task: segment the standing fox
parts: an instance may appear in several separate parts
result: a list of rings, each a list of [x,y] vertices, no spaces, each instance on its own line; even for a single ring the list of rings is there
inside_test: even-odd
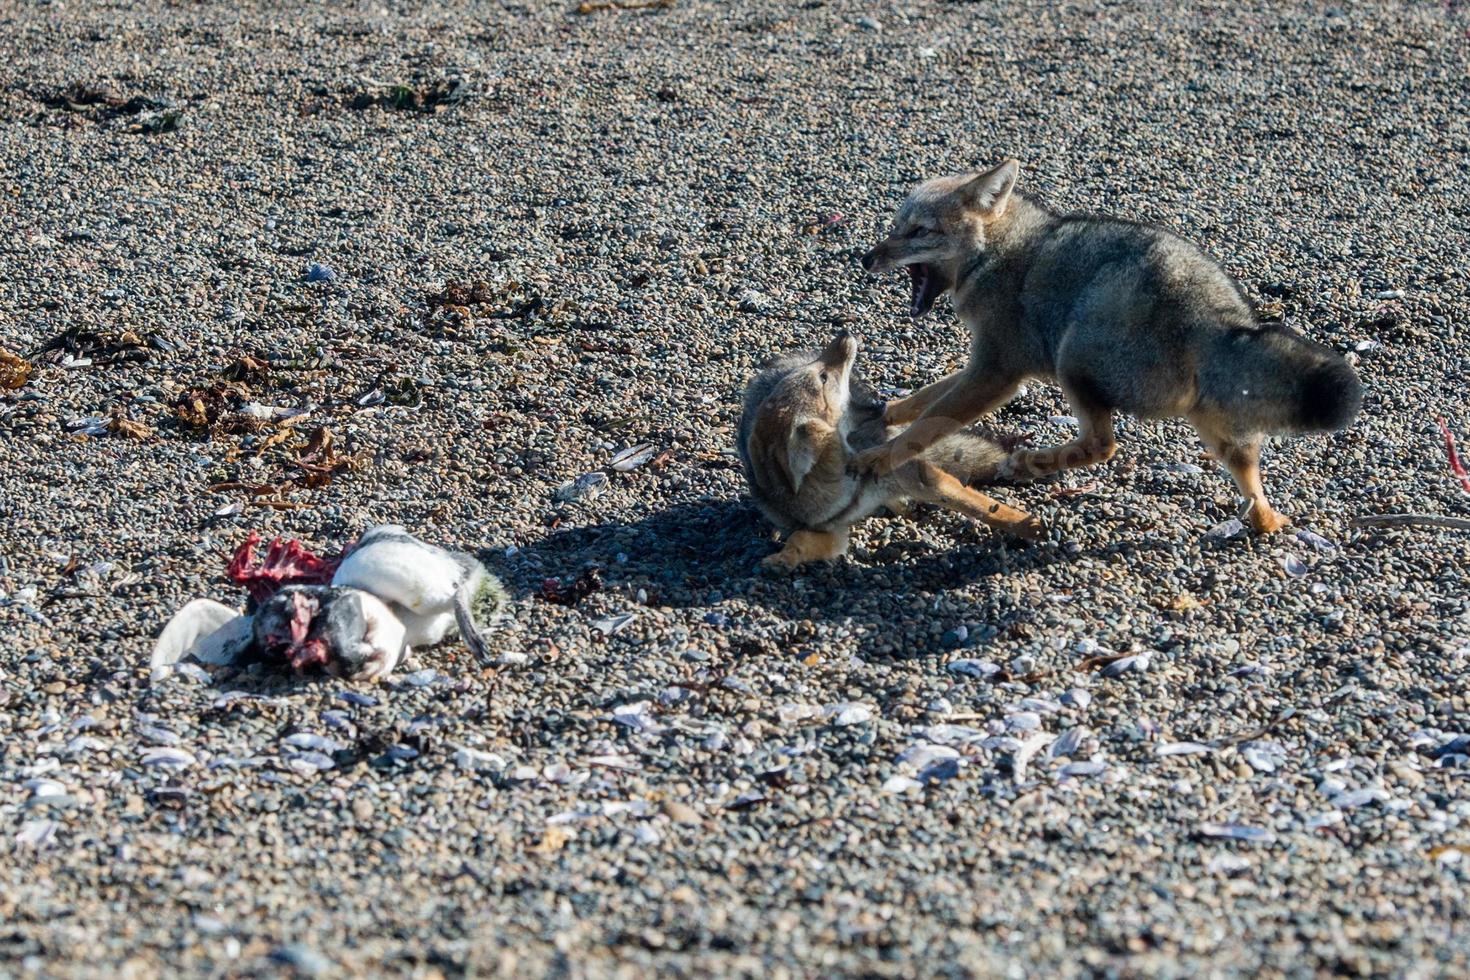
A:
[[[911,317],[923,316],[941,294],[952,291],[955,310],[972,334],[969,361],[963,369],[886,407],[885,424],[910,426],[900,435],[853,458],[854,470],[879,474],[896,470],[935,442],[1004,403],[1029,376],[1058,380],[1081,427],[1075,440],[1052,449],[1013,451],[1001,475],[1032,478],[1105,461],[1116,451],[1112,420],[1115,409],[1146,418],[1188,418],[1211,453],[1226,465],[1249,506],[1249,520],[1259,533],[1278,531],[1288,523],[1267,501],[1258,468],[1263,435],[1341,430],[1353,420],[1361,407],[1361,386],[1343,357],[1283,326],[1258,323],[1238,283],[1196,246],[1160,228],[1107,217],[1057,215],[1014,191],[1019,165],[1011,159],[986,172],[933,179],[915,188],[898,212],[891,233],[861,260],[865,270],[876,273],[906,266],[912,281]]]
[[[889,434],[882,421],[883,407],[851,376],[858,340],[844,330],[821,352],[806,352],[779,359],[751,382],[744,398],[737,445],[751,494],[763,514],[781,529],[791,532],[782,550],[764,560],[765,565],[792,568],[811,561],[836,558],[847,550],[850,526],[885,506],[902,512],[910,499],[934,503],[1022,537],[1037,538],[1044,530],[1034,518],[964,485],[993,477],[1006,456],[997,444],[974,433],[953,433],[883,477],[854,476],[847,468],[851,448],[867,448],[881,443]]]

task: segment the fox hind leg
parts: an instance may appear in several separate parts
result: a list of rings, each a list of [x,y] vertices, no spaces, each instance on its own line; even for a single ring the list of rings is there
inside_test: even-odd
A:
[[[1189,416],[1202,441],[1211,454],[1228,469],[1240,492],[1250,504],[1248,517],[1254,529],[1259,533],[1273,533],[1287,526],[1289,519],[1275,510],[1267,500],[1261,481],[1260,464],[1261,437],[1255,436],[1247,439],[1231,436],[1219,421],[1208,416],[1198,414]]]
[[[926,460],[918,460],[911,464],[912,468],[901,471],[905,490],[915,498],[936,504],[1017,536],[1032,539],[1041,538],[1045,533],[1044,525],[1030,514],[1005,504],[961,483],[955,476]]]

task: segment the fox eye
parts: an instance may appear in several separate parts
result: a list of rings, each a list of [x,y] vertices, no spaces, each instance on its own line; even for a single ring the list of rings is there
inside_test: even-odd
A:
[[[931,233],[931,229],[921,225],[917,225],[910,229],[905,237],[912,239]]]
[[[827,372],[822,372],[820,375],[820,381],[824,384],[828,382],[829,378]]]

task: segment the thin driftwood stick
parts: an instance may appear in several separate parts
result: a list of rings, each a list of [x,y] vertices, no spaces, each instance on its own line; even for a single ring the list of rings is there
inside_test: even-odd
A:
[[[1414,526],[1437,527],[1461,530],[1470,530],[1470,519],[1449,517],[1427,514],[1400,514],[1370,515],[1352,519],[1351,523],[1355,526]]]

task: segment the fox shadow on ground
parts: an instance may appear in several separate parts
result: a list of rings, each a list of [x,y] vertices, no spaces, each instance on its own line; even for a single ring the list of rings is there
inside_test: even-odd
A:
[[[885,543],[869,548],[854,544],[856,558],[809,565],[794,573],[762,569],[760,561],[779,547],[771,527],[748,500],[706,497],[626,520],[560,528],[510,555],[495,555],[492,565],[519,599],[535,601],[548,577],[570,582],[587,568],[599,568],[604,586],[633,596],[642,588],[650,604],[718,612],[722,602],[737,598],[790,622],[809,620],[868,628],[871,639],[860,644],[862,648],[895,646],[910,653],[923,652],[931,642],[928,636],[896,638],[884,630],[912,617],[915,594],[934,595],[988,579],[998,591],[1012,575],[1074,559],[1054,544],[1031,544],[1002,537],[981,526],[955,521],[940,536],[954,535],[950,546],[937,545],[900,531]],[[930,508],[919,520],[946,519]]]

